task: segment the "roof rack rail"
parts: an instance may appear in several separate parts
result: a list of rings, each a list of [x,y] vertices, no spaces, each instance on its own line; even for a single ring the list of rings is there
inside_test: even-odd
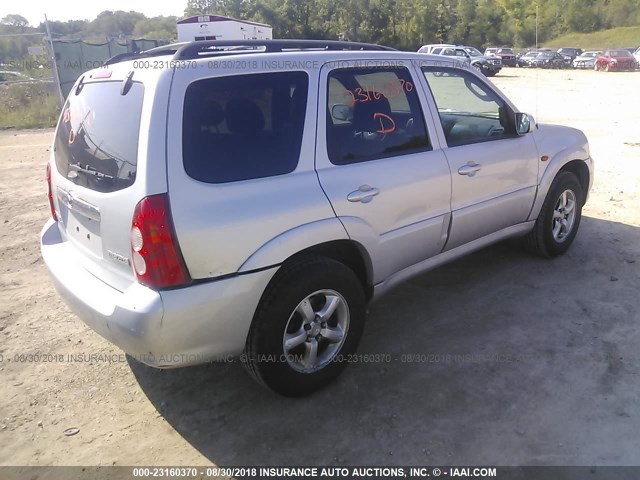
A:
[[[118,54],[110,58],[105,62],[105,66],[133,59],[152,57],[164,55],[174,55],[179,48],[190,43],[188,42],[180,42],[182,43],[177,43],[160,46],[155,48],[140,52],[130,52]]]
[[[304,50],[302,49],[333,51],[349,50],[366,51],[395,51],[396,49],[385,46],[365,43],[327,40],[309,40],[279,39],[277,40],[219,40],[184,42],[171,44],[158,47],[138,53],[124,53],[113,56],[105,62],[105,66],[133,59],[144,58],[166,55],[173,55],[173,60],[190,60],[200,58],[201,56],[227,54],[232,52],[245,53],[255,52],[260,47],[262,53],[282,52],[289,50]]]
[[[232,48],[235,50],[254,50],[257,48],[264,48],[263,52],[267,53],[291,50],[311,49],[324,50],[361,50],[394,51],[395,49],[385,46],[364,43],[328,40],[310,40],[278,39],[276,40],[218,40],[189,42],[178,49],[174,55],[173,60],[187,60],[199,58],[203,54],[209,53],[214,54],[222,50]]]

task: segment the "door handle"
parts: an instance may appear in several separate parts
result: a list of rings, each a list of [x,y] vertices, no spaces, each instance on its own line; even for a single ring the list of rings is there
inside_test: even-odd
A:
[[[472,161],[470,161],[465,165],[463,166],[458,169],[458,173],[461,175],[466,175],[470,177],[476,176],[475,175],[477,171],[481,170],[481,165],[478,164]]]
[[[368,185],[362,185],[357,190],[352,192],[347,196],[347,200],[351,202],[357,202],[368,203],[376,196],[380,193],[379,189],[372,187]]]

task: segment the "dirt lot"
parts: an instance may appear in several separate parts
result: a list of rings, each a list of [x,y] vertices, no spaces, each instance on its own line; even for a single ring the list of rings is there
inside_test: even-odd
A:
[[[0,133],[0,383],[0,465],[271,464],[352,464],[627,465],[640,463],[640,318],[637,295],[640,290],[640,105],[637,91],[640,73],[506,70],[493,80],[524,110],[537,114],[538,120],[576,126],[588,133],[598,174],[578,237],[570,253],[551,262],[531,257],[509,243],[489,248],[413,280],[372,306],[360,352],[389,353],[398,360],[385,364],[353,364],[336,384],[308,399],[286,400],[259,388],[236,363],[161,372],[130,361],[70,313],[54,291],[39,254],[38,233],[49,214],[45,196],[44,168],[52,131],[8,132]],[[420,362],[402,363],[403,354],[424,354]],[[78,435],[67,437],[62,432],[69,427],[79,427]],[[89,358],[90,354],[111,355],[113,362]],[[43,363],[48,353],[63,361]]]

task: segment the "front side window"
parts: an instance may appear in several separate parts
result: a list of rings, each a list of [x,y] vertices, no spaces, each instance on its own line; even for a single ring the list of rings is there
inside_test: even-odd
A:
[[[503,100],[475,76],[465,71],[451,68],[425,67],[423,71],[435,100],[448,146],[456,146],[501,139],[516,136],[515,127],[510,110]]]
[[[358,69],[354,68],[333,70],[330,74],[328,80],[327,111],[327,146],[329,158],[333,164],[342,165],[425,151],[430,148],[422,111],[414,83],[408,70],[402,67],[392,68]]]
[[[221,77],[196,81],[187,88],[184,101],[183,126],[183,164],[188,175],[197,180],[208,183],[222,183],[280,175],[292,172],[297,166],[300,154],[308,90],[308,75],[303,72],[279,72]]]

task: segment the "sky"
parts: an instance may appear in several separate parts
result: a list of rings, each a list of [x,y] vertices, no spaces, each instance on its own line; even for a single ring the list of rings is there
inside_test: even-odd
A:
[[[173,15],[181,17],[187,4],[187,0],[106,0],[105,2],[97,1],[57,0],[28,0],[14,3],[9,0],[3,0],[0,4],[0,19],[9,14],[19,14],[26,18],[33,27],[43,23],[45,12],[49,20],[57,20],[62,21],[71,20],[94,19],[102,10],[121,10],[128,11],[133,10],[144,14],[148,17],[163,15]]]

